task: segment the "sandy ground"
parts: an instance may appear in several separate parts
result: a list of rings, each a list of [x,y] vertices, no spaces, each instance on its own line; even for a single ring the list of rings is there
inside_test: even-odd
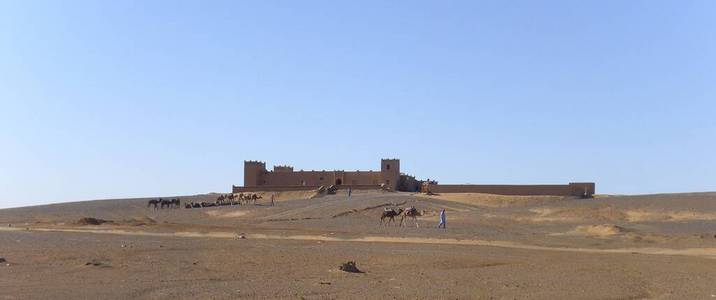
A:
[[[317,197],[309,192],[278,194],[276,206],[270,207],[266,198],[255,205],[230,206],[196,209],[147,209],[145,199],[102,200],[0,210],[0,256],[7,261],[0,264],[0,299],[224,299],[247,298],[324,299],[716,299],[716,193],[675,194],[601,197],[596,199],[577,199],[558,197],[514,197],[478,194],[448,194],[431,196],[371,191],[355,191],[350,201],[345,194]],[[379,226],[379,217],[384,207],[413,206],[426,213],[415,222],[409,219],[403,228],[395,224]],[[339,264],[353,260],[364,273],[347,273],[339,270]],[[448,230],[436,229],[438,211],[447,208]],[[182,196],[182,201],[208,201],[217,195]],[[112,221],[101,225],[86,225],[85,216]]]

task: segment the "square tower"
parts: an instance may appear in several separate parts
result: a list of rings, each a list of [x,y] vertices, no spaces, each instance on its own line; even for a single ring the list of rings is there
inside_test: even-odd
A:
[[[400,159],[381,159],[381,183],[390,188],[391,190],[396,191],[398,186],[400,175]]]
[[[263,184],[263,174],[267,172],[265,162],[255,161],[244,161],[244,186],[249,187],[261,185]]]

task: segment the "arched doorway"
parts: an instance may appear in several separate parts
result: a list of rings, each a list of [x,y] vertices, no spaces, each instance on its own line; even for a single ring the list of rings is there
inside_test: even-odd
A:
[[[337,185],[341,185],[342,183],[342,179],[338,178],[338,180],[337,178],[335,184]]]

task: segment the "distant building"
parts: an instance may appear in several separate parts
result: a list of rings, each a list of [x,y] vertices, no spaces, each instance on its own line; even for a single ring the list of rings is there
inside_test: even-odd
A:
[[[400,173],[400,159],[381,159],[380,171],[346,171],[342,170],[324,171],[294,171],[293,166],[280,165],[274,166],[272,171],[267,170],[265,162],[255,161],[244,161],[244,187],[249,188],[261,187],[274,188],[305,187],[334,186],[346,186],[370,188],[379,188],[381,185],[392,190],[411,191],[418,191],[422,182],[417,181],[411,176]]]
[[[553,195],[591,197],[595,192],[595,184],[590,182],[574,183],[559,185],[475,185],[471,184],[453,185],[438,184],[436,180],[419,181],[412,176],[400,173],[400,159],[381,159],[380,171],[347,171],[341,170],[323,171],[294,171],[293,166],[283,165],[274,166],[272,170],[267,170],[265,162],[257,161],[244,161],[244,186],[233,186],[232,192],[267,191],[309,190],[324,187],[334,186],[341,188],[349,186],[355,189],[373,189],[384,188],[395,191],[406,191],[413,192],[420,191],[428,193],[481,193],[511,195]]]

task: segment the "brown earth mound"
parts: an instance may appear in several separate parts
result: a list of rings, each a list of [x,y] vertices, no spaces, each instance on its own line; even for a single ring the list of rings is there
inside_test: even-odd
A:
[[[96,218],[88,217],[84,217],[75,222],[76,225],[101,225],[105,223],[113,223],[113,221]]]

